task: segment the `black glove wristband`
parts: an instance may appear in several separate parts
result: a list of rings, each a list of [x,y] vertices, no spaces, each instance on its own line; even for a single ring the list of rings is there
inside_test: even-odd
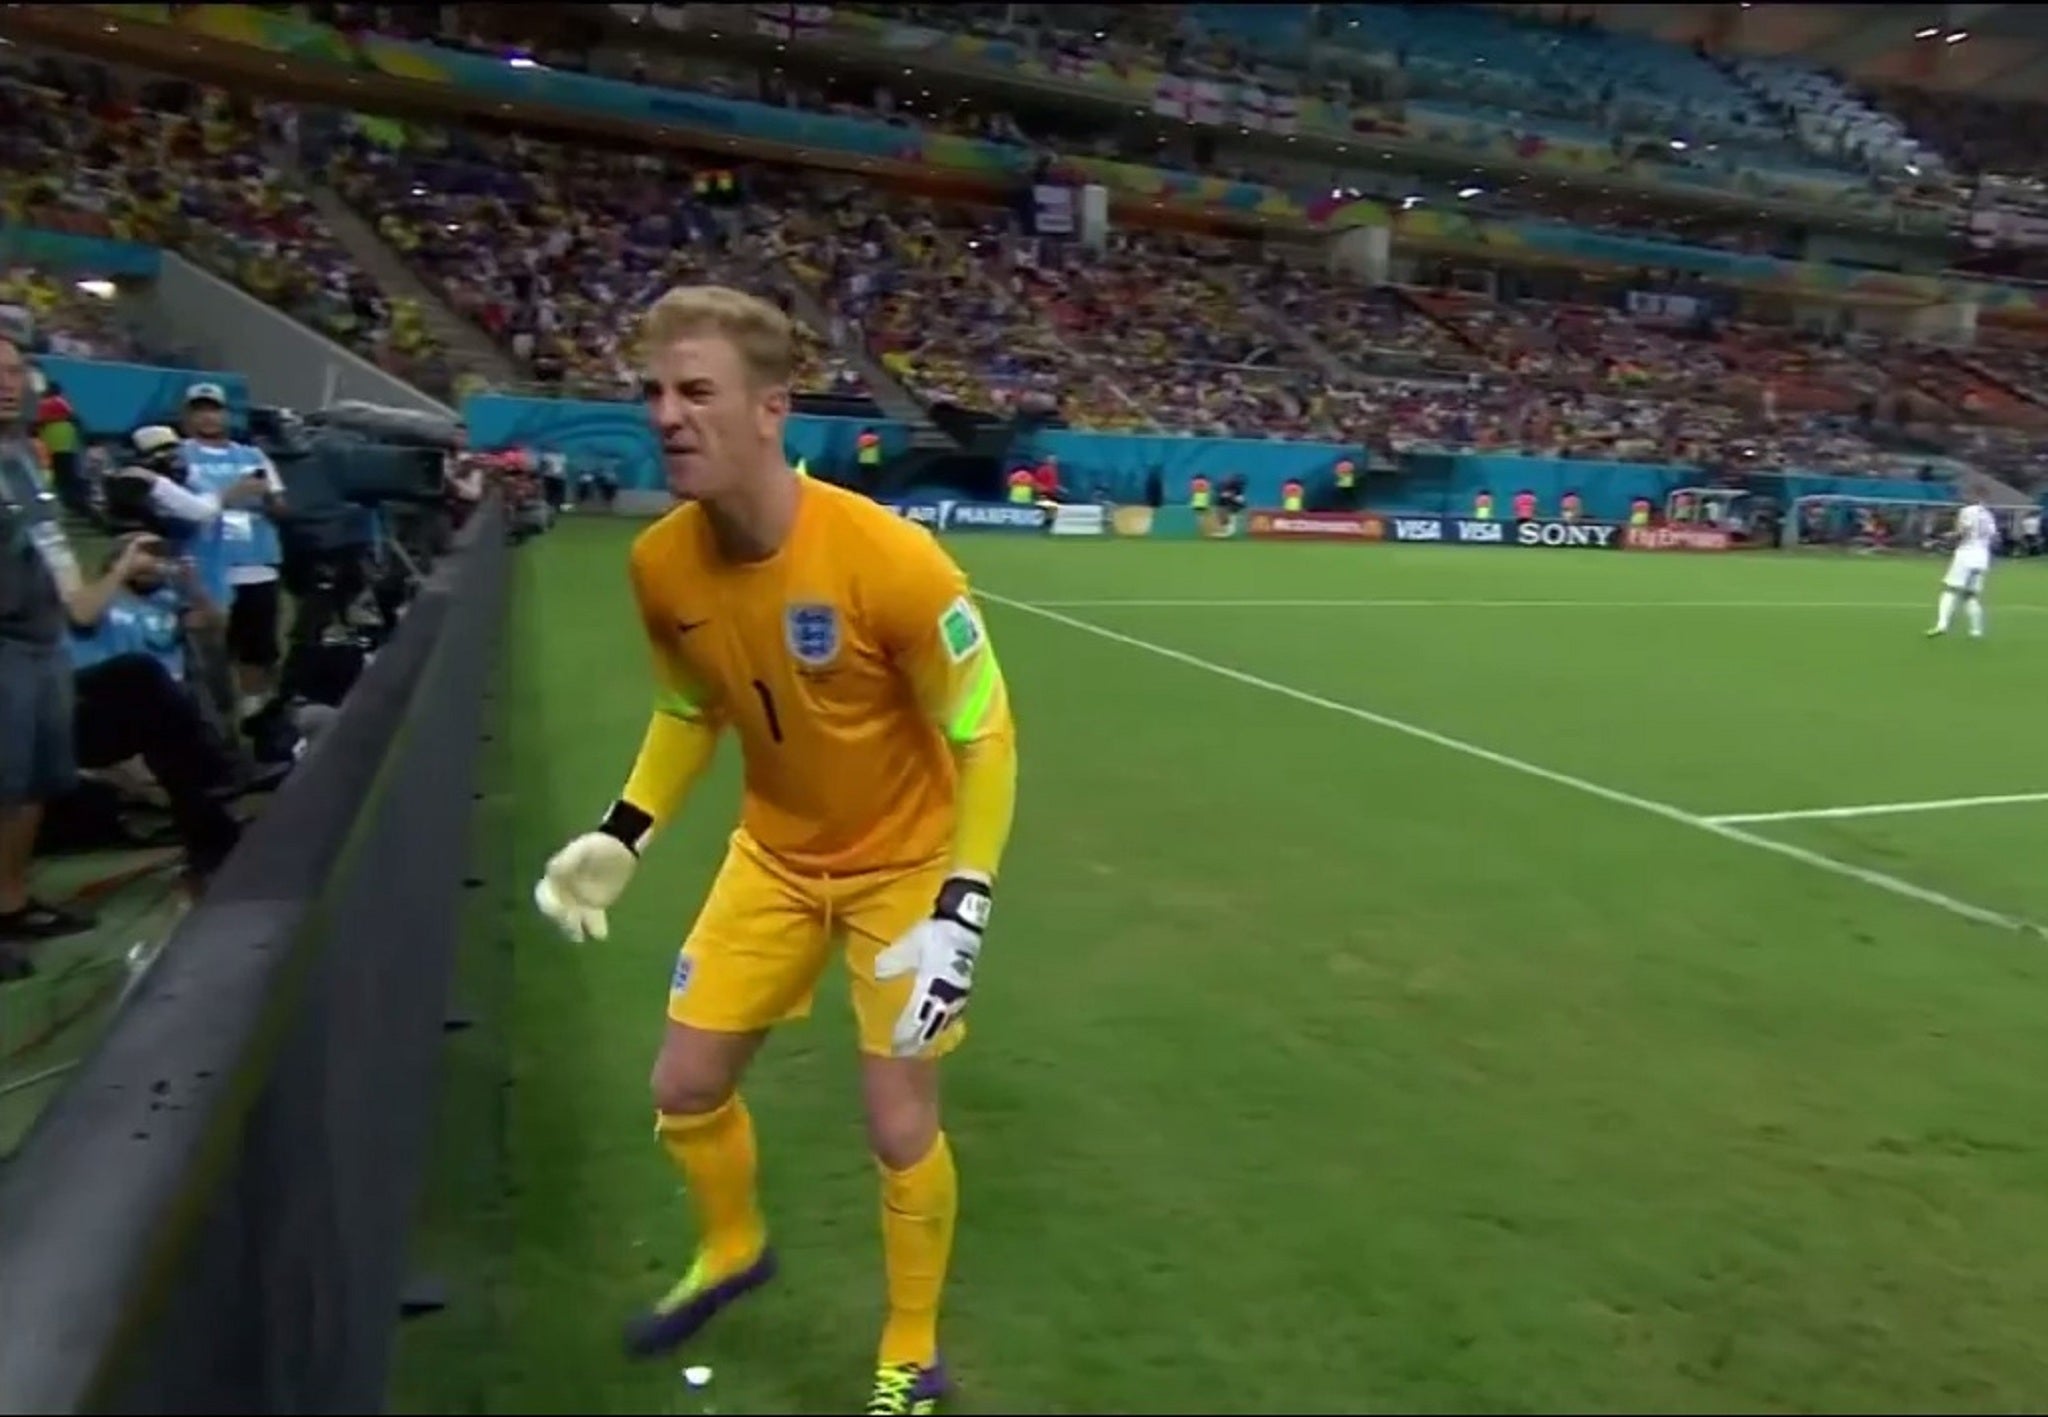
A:
[[[979,935],[986,931],[992,908],[992,893],[988,884],[970,877],[955,876],[947,879],[939,891],[932,913],[934,917],[957,923]]]
[[[637,856],[654,826],[652,815],[621,798],[612,804],[599,825],[599,832],[618,840]]]

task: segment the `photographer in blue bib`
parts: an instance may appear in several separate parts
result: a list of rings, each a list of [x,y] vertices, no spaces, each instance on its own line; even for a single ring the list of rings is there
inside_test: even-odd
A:
[[[219,589],[219,600],[227,610],[226,645],[233,667],[236,691],[235,720],[244,725],[276,696],[281,655],[281,568],[284,549],[276,520],[285,513],[284,487],[269,456],[258,448],[230,437],[226,394],[219,384],[203,382],[192,384],[185,394],[183,456],[192,489],[222,498],[221,536],[226,562],[226,586]]]
[[[240,826],[222,803],[235,777],[234,765],[207,722],[188,682],[187,633],[213,628],[222,616],[205,592],[193,561],[174,558],[171,547],[159,536],[137,532],[123,537],[107,560],[106,573],[67,604],[69,661],[74,669],[74,755],[80,768],[99,771],[138,757],[164,795],[192,878],[201,882],[221,864],[238,840]]]

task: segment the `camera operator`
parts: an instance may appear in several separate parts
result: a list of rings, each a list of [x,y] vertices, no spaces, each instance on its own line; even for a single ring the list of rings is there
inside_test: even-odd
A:
[[[37,461],[25,428],[30,371],[21,344],[0,333],[0,983],[33,973],[25,952],[28,943],[89,929],[91,917],[39,901],[30,896],[28,875],[45,803],[69,789],[74,781],[71,668],[63,647],[67,605],[88,590],[57,514],[57,499],[41,487]]]
[[[202,630],[219,621],[222,613],[207,600],[191,562],[172,560],[169,546],[159,537],[141,532],[124,538],[108,560],[108,574],[68,603],[70,661],[76,670],[74,730],[78,764],[98,770],[139,756],[164,792],[192,874],[202,878],[216,869],[236,843],[240,828],[218,799],[233,780],[233,765],[218,746],[186,684],[185,630]]]
[[[194,488],[219,493],[227,507],[221,518],[228,580],[226,639],[238,692],[236,719],[246,722],[275,696],[280,658],[280,569],[284,553],[277,520],[285,514],[284,487],[270,458],[262,449],[230,438],[225,393],[219,384],[203,382],[188,387],[185,400],[183,457]]]

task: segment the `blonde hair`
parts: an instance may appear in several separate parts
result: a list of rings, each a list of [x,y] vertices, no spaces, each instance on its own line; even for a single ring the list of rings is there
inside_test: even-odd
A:
[[[795,334],[790,319],[772,304],[745,292],[723,286],[702,285],[671,288],[652,305],[642,320],[638,339],[643,359],[676,340],[716,334],[732,343],[739,353],[750,383],[757,387],[788,384],[794,375],[796,358]]]

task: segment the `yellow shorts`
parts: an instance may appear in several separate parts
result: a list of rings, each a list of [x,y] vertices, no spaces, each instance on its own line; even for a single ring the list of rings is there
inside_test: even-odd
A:
[[[884,982],[873,975],[878,953],[929,914],[949,863],[828,878],[800,875],[770,856],[744,832],[735,831],[726,857],[677,960],[669,994],[668,1015],[674,1022],[711,1031],[754,1032],[809,1015],[814,991],[836,943],[843,941],[862,1053],[889,1056],[894,1025],[908,999],[913,980],[907,976]],[[925,1051],[925,1057],[942,1057],[964,1040],[964,1021],[947,1030]]]

